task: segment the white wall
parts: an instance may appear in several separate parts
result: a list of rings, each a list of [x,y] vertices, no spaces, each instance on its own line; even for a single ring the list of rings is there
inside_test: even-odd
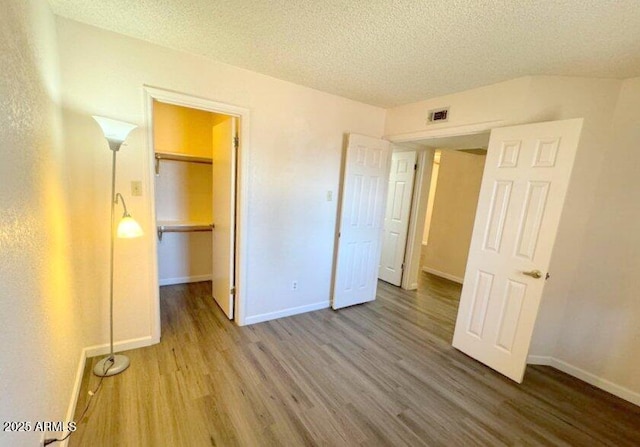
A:
[[[569,289],[577,274],[576,267],[583,256],[584,241],[590,236],[587,232],[587,223],[594,207],[593,197],[597,188],[595,179],[600,177],[605,152],[611,145],[611,119],[617,102],[621,81],[613,80],[560,77],[534,77],[522,120],[528,122],[556,120],[580,117],[584,117],[583,128],[550,265],[550,272],[553,278],[547,281],[532,341],[530,354],[544,356],[553,355],[559,335],[558,331],[565,323],[565,311],[572,297]]]
[[[637,260],[632,247],[638,247],[634,224],[638,207],[633,205],[633,190],[637,191],[638,143],[637,125],[638,107],[638,79],[623,81],[616,80],[542,76],[523,78],[388,110],[385,134],[390,136],[424,131],[426,111],[435,107],[451,105],[449,123],[437,125],[441,128],[498,120],[504,125],[584,117],[583,129],[550,267],[551,279],[547,282],[533,338],[530,354],[541,357],[554,358],[565,364],[583,371],[582,376],[600,384],[607,382],[638,396],[640,385],[637,365],[630,367],[630,361],[640,356],[638,339]]]
[[[144,125],[143,84],[150,85],[251,109],[250,134],[243,137],[249,142],[248,215],[245,223],[248,227],[247,283],[243,287],[246,303],[244,314],[249,322],[277,316],[282,311],[328,305],[336,213],[336,201],[326,202],[326,191],[337,192],[344,132],[353,132],[378,136],[383,133],[384,110],[251,72],[67,20],[58,17],[58,27],[67,145],[74,155],[77,201],[83,205],[85,229],[76,236],[86,242],[78,256],[96,274],[83,283],[87,293],[103,306],[89,312],[93,330],[89,335],[90,344],[107,341],[105,284],[107,279],[106,260],[108,256],[109,151],[90,115],[96,113]],[[150,238],[155,237],[149,194],[147,190],[142,198],[128,197],[128,206],[146,230],[145,238],[117,243],[118,276],[115,315],[117,340],[145,337],[150,334],[152,300],[156,291],[150,289],[152,257]],[[118,188],[125,193],[131,180],[149,181],[145,168],[147,153],[146,128],[134,131],[120,154]],[[291,290],[292,280],[298,281],[298,290]]]
[[[600,160],[602,164],[601,175],[593,179],[594,189],[589,198],[594,203],[586,227],[581,254],[569,292],[568,305],[559,331],[558,342],[554,356],[568,363],[630,390],[640,392],[640,304],[640,209],[640,77],[623,82],[613,120],[613,133]]]
[[[3,57],[0,74],[0,193],[2,200],[0,219],[0,329],[2,344],[0,351],[0,421],[50,421],[65,420],[82,346],[82,316],[80,302],[92,298],[75,293],[73,278],[80,274],[67,263],[73,250],[73,222],[67,218],[66,163],[69,154],[61,143],[58,102],[59,94],[55,26],[53,16],[45,0],[3,1],[0,17],[0,53]],[[37,446],[42,433],[15,433],[0,431],[0,446]]]
[[[508,118],[517,120],[521,114],[521,106],[526,101],[532,79],[531,77],[524,77],[505,82],[419,102],[396,107],[388,110],[385,126],[385,135],[392,137],[428,130],[433,130],[475,123],[489,122]],[[450,106],[448,122],[439,124],[426,124],[429,109]]]

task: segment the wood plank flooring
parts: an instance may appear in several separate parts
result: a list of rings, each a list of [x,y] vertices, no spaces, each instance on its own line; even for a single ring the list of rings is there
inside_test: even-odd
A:
[[[377,301],[334,312],[328,309],[241,328],[228,321],[211,298],[209,283],[162,287],[161,296],[163,337],[159,345],[127,352],[132,364],[125,373],[106,379],[86,416],[71,439],[70,446],[192,446],[517,446],[542,445],[567,446],[640,446],[640,408],[548,367],[528,367],[523,385],[516,384],[450,347],[461,286],[425,273],[421,278],[420,292],[408,292],[380,282]],[[99,379],[90,373],[95,359],[90,359],[86,367],[76,418],[83,409],[89,387],[94,388]]]

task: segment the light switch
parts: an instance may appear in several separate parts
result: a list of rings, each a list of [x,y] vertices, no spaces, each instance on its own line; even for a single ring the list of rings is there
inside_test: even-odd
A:
[[[134,196],[142,196],[142,186],[141,181],[132,181],[131,184],[131,195]]]
[[[332,202],[333,196],[333,191],[329,190],[328,189],[326,196],[326,200],[330,202],[331,200]]]

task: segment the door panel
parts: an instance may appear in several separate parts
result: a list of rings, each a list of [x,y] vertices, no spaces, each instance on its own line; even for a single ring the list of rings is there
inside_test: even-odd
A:
[[[233,319],[234,313],[234,296],[231,290],[234,286],[235,270],[235,188],[236,180],[235,176],[236,152],[234,145],[234,138],[236,134],[236,118],[228,116],[220,116],[213,125],[213,162],[212,167],[213,207],[213,261],[212,284],[213,297],[229,319]]]
[[[575,119],[495,129],[491,134],[454,336],[453,346],[518,382],[522,382],[532,333],[540,302],[553,247],[582,125],[582,119]]]
[[[379,261],[383,219],[385,206],[390,154],[389,145],[387,141],[350,133],[346,152],[339,217],[339,233],[332,304],[335,309],[374,300],[377,286],[377,272]]]
[[[378,277],[383,280],[397,286],[401,284],[408,231],[414,183],[416,156],[416,151],[405,151],[401,152],[393,152],[388,185],[388,195],[383,228],[383,242]]]

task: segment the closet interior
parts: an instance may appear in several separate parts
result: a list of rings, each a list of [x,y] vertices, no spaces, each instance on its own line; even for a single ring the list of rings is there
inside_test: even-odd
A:
[[[155,202],[157,225],[157,247],[159,286],[213,280],[213,296],[228,316],[232,318],[233,306],[232,300],[234,281],[233,277],[235,245],[234,203],[235,199],[235,118],[231,116],[154,101],[153,106],[153,126],[155,169]]]

